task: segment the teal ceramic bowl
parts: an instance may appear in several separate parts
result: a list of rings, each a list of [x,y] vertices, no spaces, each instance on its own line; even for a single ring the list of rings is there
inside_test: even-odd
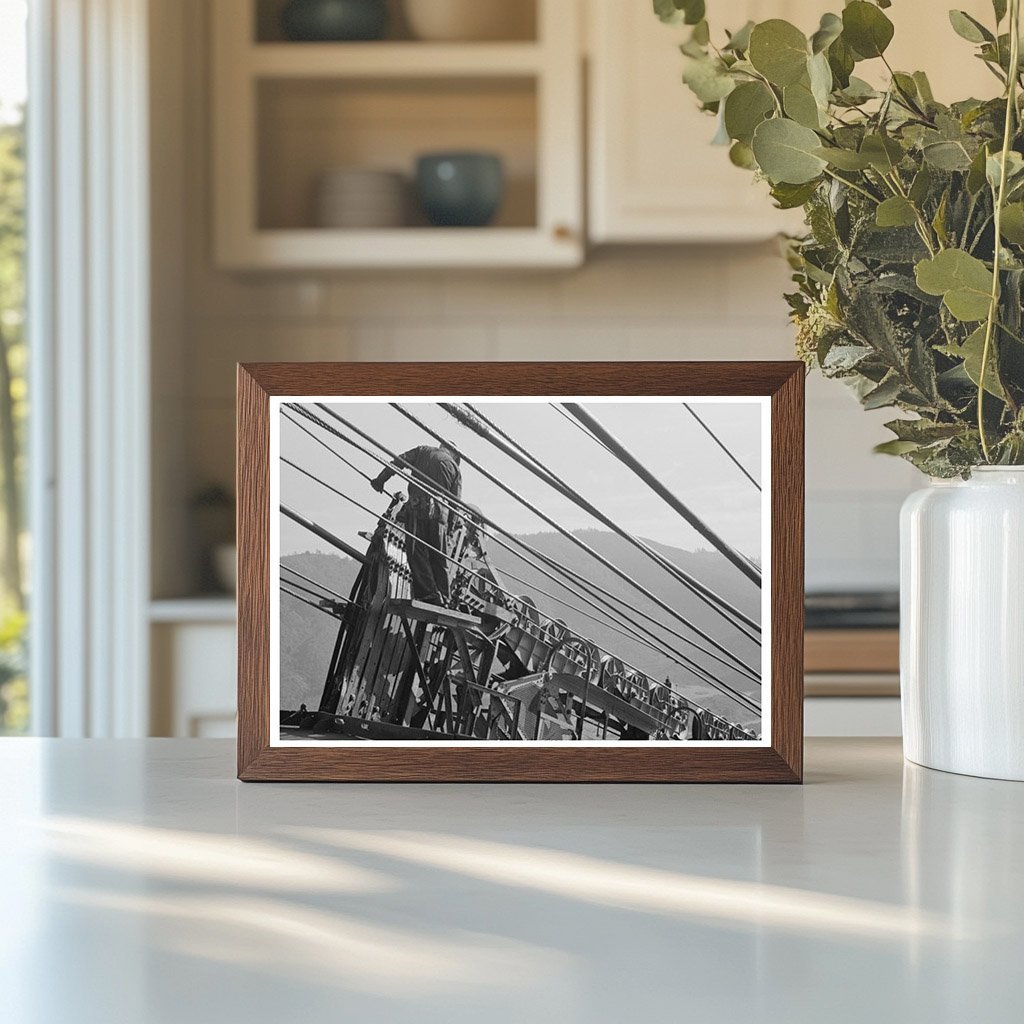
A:
[[[418,159],[416,171],[416,190],[423,210],[430,223],[436,226],[465,227],[481,227],[491,222],[500,207],[505,191],[503,163],[498,155],[479,152],[447,152],[426,154]]]
[[[381,39],[386,31],[388,19],[387,0],[291,0],[281,12],[281,23],[285,38],[294,41],[324,42],[343,41],[367,41]]]

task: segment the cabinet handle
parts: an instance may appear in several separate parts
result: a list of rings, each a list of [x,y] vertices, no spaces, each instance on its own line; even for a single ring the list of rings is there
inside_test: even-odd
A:
[[[557,224],[553,230],[553,235],[556,240],[561,241],[570,241],[574,236],[574,232],[572,228],[565,224]]]

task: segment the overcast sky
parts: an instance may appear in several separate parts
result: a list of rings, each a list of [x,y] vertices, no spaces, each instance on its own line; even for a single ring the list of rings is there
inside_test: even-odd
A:
[[[728,542],[755,559],[760,559],[760,495],[685,409],[680,402],[595,403],[584,406],[676,494]],[[605,514],[636,535],[688,550],[710,547],[697,533],[618,460],[545,402],[529,400],[515,403],[474,402],[478,408]],[[283,417],[280,426],[281,454],[375,512],[372,516],[286,465],[281,466],[281,501],[358,547],[364,546],[357,531],[372,530],[389,500],[373,491],[368,482]],[[409,403],[408,409],[442,435],[456,441],[460,449],[569,529],[602,528],[601,524],[432,403]],[[690,404],[757,481],[761,479],[761,405],[749,400]],[[396,453],[433,440],[386,403],[336,402],[331,407]],[[517,535],[548,531],[550,527],[463,461],[463,500],[480,506],[486,515]],[[330,548],[283,516],[281,520],[281,555]],[[382,468],[374,459],[334,438],[320,434],[360,469],[372,477]],[[393,489],[402,481],[396,476],[389,486]]]

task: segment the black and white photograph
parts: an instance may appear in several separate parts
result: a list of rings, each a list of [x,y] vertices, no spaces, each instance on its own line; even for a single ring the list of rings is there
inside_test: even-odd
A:
[[[279,709],[277,744],[412,743],[674,743],[757,744],[769,741],[770,680],[761,640],[768,633],[766,572],[768,402],[759,398],[504,400],[275,399],[272,411],[272,501],[280,509],[272,535],[272,707]]]

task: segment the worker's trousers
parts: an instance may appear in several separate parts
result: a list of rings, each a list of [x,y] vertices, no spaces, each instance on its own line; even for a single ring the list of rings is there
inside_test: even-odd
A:
[[[412,597],[417,600],[440,606],[447,606],[450,597],[447,559],[440,552],[444,551],[447,530],[445,520],[427,503],[423,505],[413,505],[408,510],[408,527],[411,535],[406,538],[407,559],[411,575]]]

